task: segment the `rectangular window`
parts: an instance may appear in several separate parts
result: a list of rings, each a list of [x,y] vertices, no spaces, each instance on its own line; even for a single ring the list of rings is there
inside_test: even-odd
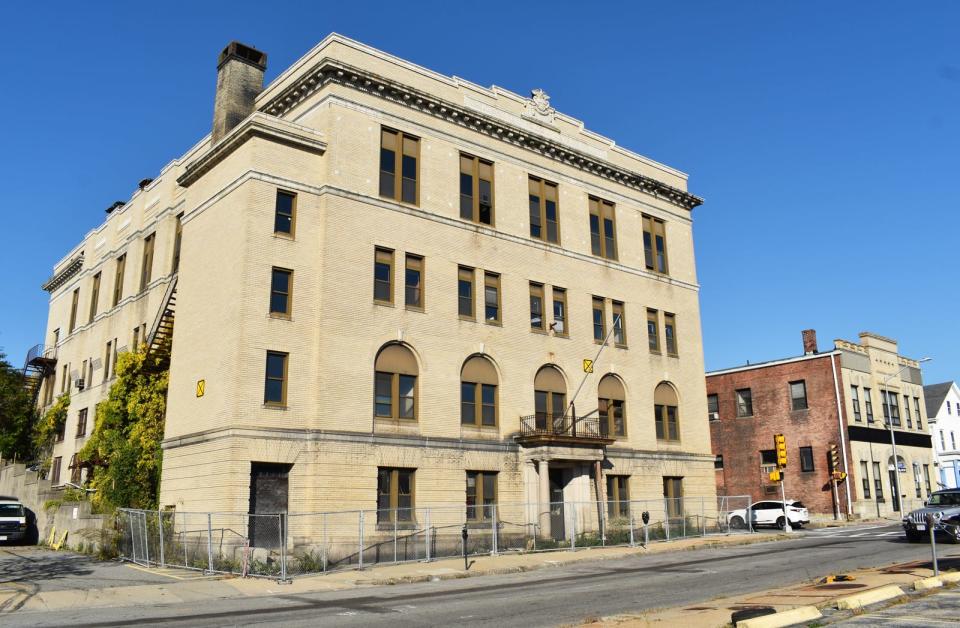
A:
[[[799,447],[800,461],[801,472],[811,472],[815,470],[814,465],[813,447],[806,446],[806,447]]]
[[[182,239],[182,231],[183,227],[182,223],[183,213],[179,213],[176,217],[174,238],[173,247],[173,252],[171,272],[176,273],[179,268]]]
[[[951,449],[955,451],[957,449],[954,430],[950,432],[951,438]]]
[[[140,337],[140,327],[138,326],[133,329],[131,345],[135,351],[139,349]]]
[[[272,268],[270,303],[270,314],[287,318],[291,317],[292,307],[292,279],[293,271],[286,269]]]
[[[393,304],[393,279],[394,251],[378,247],[375,250],[374,289],[374,301],[380,303]]]
[[[601,429],[605,428],[607,434],[617,437],[625,437],[624,401],[619,399],[598,398],[598,415],[600,419],[604,424]]]
[[[458,313],[461,318],[468,319],[475,319],[475,301],[474,294],[475,272],[473,268],[460,266],[458,269]]]
[[[567,325],[567,311],[566,290],[553,286],[552,291],[553,323],[553,330],[558,335],[567,336],[569,332]]]
[[[643,223],[643,234],[645,265],[647,269],[667,275],[668,270],[666,246],[665,227],[665,221],[644,215],[642,219]]]
[[[497,425],[497,386],[492,384],[485,384],[463,381],[461,385],[461,423],[467,425],[488,426],[492,427]]]
[[[720,470],[724,469],[723,455],[719,454],[715,456],[714,467],[715,470]]]
[[[52,485],[60,485],[60,478],[62,461],[62,457],[58,456],[53,459],[50,476]]]
[[[418,204],[418,178],[420,139],[401,132],[383,128],[381,134],[379,194],[383,197],[412,204]],[[398,173],[398,155],[400,160]]]
[[[608,513],[610,518],[629,516],[629,476],[621,475],[607,475],[607,487]]]
[[[378,468],[377,523],[413,522],[414,518],[414,508],[415,470],[411,469],[385,468]]]
[[[627,347],[627,340],[625,330],[625,307],[623,303],[618,301],[612,301],[613,327],[613,337],[616,345],[622,347]]]
[[[859,396],[858,387],[855,385],[851,385],[851,398],[853,410],[854,418],[855,422],[862,422],[862,418],[861,413]]]
[[[923,429],[921,412],[920,411],[920,405],[918,396],[913,398],[914,404],[914,411],[916,419],[917,429],[921,430]]]
[[[276,406],[285,406],[287,397],[287,382],[288,354],[283,352],[267,351],[266,358],[264,404]]]
[[[78,415],[77,429],[76,434],[76,438],[80,438],[86,436],[87,422],[87,416],[88,410],[85,408],[79,410]]]
[[[660,354],[659,333],[658,311],[653,309],[647,309],[647,316],[648,344],[650,353]]]
[[[790,382],[791,408],[792,411],[804,410],[808,409],[807,397],[805,384],[805,380],[799,380],[801,381]]]
[[[466,517],[468,521],[489,521],[494,518],[497,501],[497,472],[466,471]]]
[[[493,181],[494,169],[492,162],[461,153],[460,158],[460,217],[465,220],[488,225],[494,225]]]
[[[144,243],[141,272],[140,291],[144,291],[150,282],[152,277],[152,271],[154,254],[155,234],[151,234],[144,239]]]
[[[666,503],[667,517],[672,518],[682,516],[683,509],[682,504],[683,495],[682,478],[678,477],[663,477],[663,494]]]
[[[405,306],[409,309],[413,309],[422,311],[424,308],[424,258],[420,256],[411,254],[406,254],[405,279]]]
[[[72,333],[76,326],[80,290],[78,288],[73,291],[72,296],[70,316],[68,329],[68,333]]]
[[[544,287],[542,284],[531,282],[529,287],[530,291],[530,323],[531,329],[542,331],[544,328]]]
[[[57,427],[55,434],[55,442],[63,442],[65,438],[66,425],[63,423]]]
[[[671,405],[655,404],[655,426],[656,438],[659,440],[676,441],[680,441],[677,407]]]
[[[874,487],[877,500],[883,500],[884,497],[880,464],[879,462],[873,462],[873,467]]]
[[[708,394],[707,398],[708,404],[708,411],[711,420],[715,420],[719,419],[719,400],[717,394]]]
[[[668,355],[675,357],[678,355],[677,347],[675,315],[670,313],[664,312],[664,327],[666,351]]]
[[[752,394],[751,388],[736,390],[737,412],[737,417],[753,417]]]
[[[112,347],[113,344],[111,340],[106,343],[105,357],[104,360],[104,382],[111,378],[111,369],[113,348]]]
[[[871,490],[870,485],[868,463],[865,461],[860,461],[860,469],[862,486],[863,498],[871,498]]]
[[[914,462],[913,467],[915,487],[915,494],[916,498],[922,498],[921,479],[921,474],[920,465]]]
[[[776,452],[773,448],[768,450],[760,450],[761,458],[761,465],[777,465],[777,459]]]
[[[940,450],[942,451],[946,451],[945,436],[945,432],[942,430],[939,431],[941,447]]]
[[[92,282],[88,322],[93,322],[94,319],[97,313],[100,287],[101,283],[101,273],[99,272],[94,275]]]
[[[913,428],[912,417],[910,409],[910,399],[908,395],[903,395],[903,409],[907,428]]]
[[[613,260],[617,260],[617,251],[615,227],[614,204],[595,197],[589,197],[589,216],[591,239],[591,250],[594,255]]]
[[[559,231],[558,196],[558,185],[530,175],[528,184],[529,190],[529,205],[530,233],[531,237],[558,244],[560,236]]]
[[[296,203],[297,198],[296,194],[284,191],[278,190],[276,195],[275,206],[275,218],[274,233],[294,236]],[[175,249],[179,254],[179,248]]]
[[[376,371],[375,376],[375,413],[377,417],[397,419],[416,419],[416,376],[414,375]]]
[[[496,273],[492,273],[484,271],[484,318],[487,323],[501,323],[500,279],[500,275]]]
[[[873,423],[874,419],[872,401],[872,393],[870,388],[864,386],[863,390],[864,396],[864,405],[866,417],[868,423]]]
[[[594,340],[599,343],[603,343],[607,334],[605,312],[605,298],[593,296],[592,301],[592,310],[593,332]]]
[[[924,464],[923,467],[924,478],[926,495],[928,498],[931,494],[931,487],[929,466],[930,465]]]
[[[125,269],[125,254],[118,257],[116,261],[114,290],[113,293],[112,306],[116,306],[122,298]]]
[[[898,394],[888,391],[881,391],[883,402],[883,408],[885,423],[898,427],[901,425],[899,411]]]

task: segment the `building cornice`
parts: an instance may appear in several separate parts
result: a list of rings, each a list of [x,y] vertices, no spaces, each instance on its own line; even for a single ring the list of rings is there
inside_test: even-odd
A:
[[[201,155],[185,166],[184,173],[177,179],[177,183],[184,187],[188,187],[250,139],[256,137],[315,153],[322,154],[327,146],[321,134],[313,129],[261,113],[255,112],[236,127],[211,149]]]
[[[701,198],[655,179],[577,150],[546,137],[425,92],[331,58],[327,57],[320,60],[284,90],[260,106],[260,111],[279,117],[286,114],[322,88],[332,84],[348,87],[444,120],[448,122],[536,153],[542,156],[634,189],[690,211],[703,202]]]
[[[840,355],[839,351],[834,351],[819,353],[753,364],[706,372],[706,377],[710,377],[777,366],[793,363],[830,357]]]
[[[83,266],[84,258],[82,253],[69,261],[65,268],[48,279],[40,288],[50,293],[66,283],[71,278],[81,271]]]

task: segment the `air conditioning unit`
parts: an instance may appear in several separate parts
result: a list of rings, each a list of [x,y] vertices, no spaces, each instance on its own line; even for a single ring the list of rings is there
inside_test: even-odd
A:
[[[710,412],[708,416],[710,421],[715,421],[719,420],[719,413],[717,412]]]
[[[83,378],[77,378],[75,381],[75,385],[78,390],[83,390],[85,386],[85,383]]]

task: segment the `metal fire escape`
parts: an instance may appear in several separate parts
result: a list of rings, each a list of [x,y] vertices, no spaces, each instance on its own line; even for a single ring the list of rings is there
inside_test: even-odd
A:
[[[56,362],[56,348],[39,344],[29,350],[22,370],[24,385],[30,395],[31,405],[35,408],[43,381],[55,372]]]
[[[176,288],[178,275],[174,274],[164,295],[161,307],[151,329],[146,341],[147,347],[147,363],[152,365],[154,360],[159,360],[153,368],[160,371],[169,368],[175,314],[176,296]]]

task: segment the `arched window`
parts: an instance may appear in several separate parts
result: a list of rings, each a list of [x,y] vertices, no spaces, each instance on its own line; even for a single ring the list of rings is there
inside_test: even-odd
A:
[[[677,394],[674,388],[666,382],[662,382],[656,387],[654,396],[655,408],[655,416],[656,436],[657,440],[680,441]]]
[[[497,391],[498,379],[497,372],[490,360],[482,356],[476,355],[471,357],[464,363],[461,373],[461,423],[465,425],[488,426],[496,426],[498,421],[498,395]]]
[[[375,416],[386,418],[415,420],[417,416],[417,406],[416,397],[418,368],[416,359],[410,349],[400,343],[391,343],[383,347],[378,354],[375,363]]]
[[[607,374],[600,381],[598,391],[598,413],[601,424],[601,434],[617,437],[626,436],[625,408],[625,393],[623,385],[620,379],[614,375]]]
[[[561,425],[566,408],[566,382],[561,372],[556,367],[547,365],[541,368],[537,373],[535,379],[535,403],[536,429],[546,429],[552,425]]]

